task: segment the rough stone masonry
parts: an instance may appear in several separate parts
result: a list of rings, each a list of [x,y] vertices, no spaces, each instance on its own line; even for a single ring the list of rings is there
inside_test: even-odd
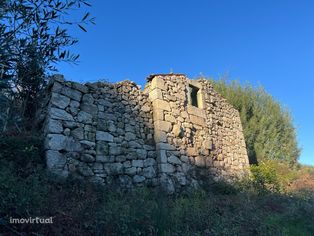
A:
[[[229,181],[242,177],[246,173],[249,163],[239,113],[223,98],[215,91],[209,81],[204,79],[198,80],[189,80],[184,74],[156,74],[148,77],[146,86],[143,91],[134,82],[126,81],[115,83],[100,82],[81,84],[64,80],[63,76],[57,75],[53,76],[47,89],[41,114],[45,139],[45,151],[47,167],[53,173],[65,177],[70,175],[103,184],[117,184],[122,187],[130,188],[137,185],[159,186],[170,193],[178,192],[185,188],[197,187],[200,181],[198,173],[205,169],[215,180],[221,179]]]

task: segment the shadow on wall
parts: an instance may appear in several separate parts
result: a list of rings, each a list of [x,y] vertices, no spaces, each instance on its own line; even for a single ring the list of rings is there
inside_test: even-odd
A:
[[[205,168],[211,173],[215,180],[222,179],[229,181],[233,180],[244,175],[248,166],[249,166],[239,113],[227,101],[214,91],[212,85],[206,80],[189,80],[185,75],[179,74],[157,74],[148,77],[147,91],[152,102],[155,132],[155,138],[160,178],[161,185],[165,185],[167,190],[173,179],[178,180],[181,185],[180,180],[184,180],[189,185],[197,185],[199,178],[194,175],[189,174],[187,170],[196,169],[194,167]],[[173,164],[177,165],[174,171]]]
[[[198,90],[202,92],[197,97],[202,107],[196,108],[187,97],[189,89],[187,85],[192,83],[183,75],[174,75],[152,76],[143,92],[134,82],[126,81],[114,84],[101,82],[82,84],[65,81],[62,76],[57,75],[52,78],[46,92],[47,99],[42,109],[42,116],[45,121],[43,127],[45,138],[46,159],[48,169],[55,174],[66,177],[70,174],[80,178],[103,184],[115,184],[128,188],[139,185],[160,186],[168,192],[172,193],[188,186],[197,188],[198,182],[194,167],[205,167],[216,178],[220,176],[229,176],[229,166],[234,167],[234,172],[239,170],[238,163],[244,154],[231,147],[225,153],[226,159],[220,157],[225,151],[223,147],[225,139],[217,134],[223,130],[216,130],[214,113],[219,116],[224,113],[215,113],[214,108],[206,109],[205,105],[211,101],[209,87],[204,84],[193,82],[194,87],[201,86],[193,90],[197,95]],[[239,131],[238,127],[230,129],[230,134],[225,135],[236,147],[234,137]],[[225,117],[231,120],[235,117]],[[214,154],[219,149],[221,153]]]

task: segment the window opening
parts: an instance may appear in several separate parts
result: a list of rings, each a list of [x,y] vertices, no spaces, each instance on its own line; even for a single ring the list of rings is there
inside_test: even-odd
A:
[[[198,96],[199,88],[196,87],[192,85],[189,85],[189,91],[190,105],[194,106],[199,107],[198,98]]]

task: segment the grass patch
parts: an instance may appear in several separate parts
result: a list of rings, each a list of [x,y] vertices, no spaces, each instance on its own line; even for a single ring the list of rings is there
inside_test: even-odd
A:
[[[164,195],[156,190],[145,188],[138,188],[130,192],[119,191],[109,187],[101,187],[85,182],[69,179],[63,182],[57,182],[46,173],[41,154],[41,149],[32,138],[24,138],[20,143],[16,142],[15,147],[3,152],[0,159],[0,234],[9,235],[139,235],[314,235],[314,205],[313,194],[309,191],[295,192],[283,191],[267,191],[261,192],[254,189],[252,183],[249,188],[241,186],[233,186],[223,183],[215,183],[208,186],[203,190],[188,194],[170,196]],[[25,218],[37,216],[44,217],[53,217],[53,225],[38,225],[34,224],[14,225],[8,222],[10,217]],[[0,140],[0,148],[6,146],[5,140]]]

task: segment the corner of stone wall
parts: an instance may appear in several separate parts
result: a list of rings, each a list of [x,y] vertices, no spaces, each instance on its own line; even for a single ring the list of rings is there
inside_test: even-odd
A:
[[[131,81],[123,81],[115,84],[100,82],[82,84],[64,80],[62,76],[55,76],[50,82],[48,93],[49,100],[44,128],[47,169],[51,172],[64,177],[72,174],[76,177],[103,184],[112,184],[127,187],[142,185],[150,185],[155,186],[158,182],[156,176],[157,170],[155,144],[153,139],[154,131],[151,106],[148,95],[142,92],[137,84]]]

